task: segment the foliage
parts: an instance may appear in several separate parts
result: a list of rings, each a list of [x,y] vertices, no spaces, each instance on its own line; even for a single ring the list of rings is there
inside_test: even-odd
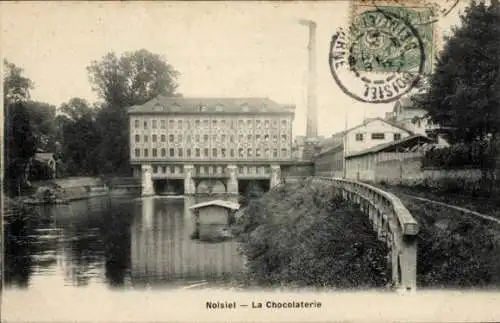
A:
[[[126,173],[130,172],[128,146],[129,142],[128,123],[126,108],[135,105],[144,103],[160,95],[174,95],[177,88],[176,80],[179,74],[166,60],[160,56],[143,49],[136,51],[128,52],[119,57],[114,53],[108,53],[99,61],[92,61],[87,70],[94,90],[104,102],[96,115],[96,121],[100,133],[101,139],[98,149],[99,166],[104,173]]]
[[[432,167],[444,169],[454,169],[467,167],[484,168],[494,166],[494,160],[490,157],[492,156],[491,147],[485,141],[475,141],[469,144],[461,143],[454,144],[448,147],[436,148],[426,151],[422,161],[422,167]]]
[[[498,58],[500,54],[500,13],[498,1],[494,1],[489,6],[482,2],[473,1],[461,17],[461,25],[455,28],[438,61],[435,71],[430,80],[430,89],[425,97],[419,104],[428,111],[433,121],[445,127],[450,127],[456,129],[453,138],[458,141],[471,142],[478,139],[484,139],[490,134],[497,134],[500,129],[500,116],[497,109],[500,105],[499,79],[500,62]]]
[[[446,288],[453,288],[462,287],[472,288],[500,287],[500,231],[488,221],[438,205],[428,204],[409,199],[403,199],[404,204],[420,224],[420,232],[418,238],[417,271],[418,284],[423,287]]]
[[[340,200],[328,186],[305,182],[279,186],[259,199],[251,200],[239,222],[242,232],[239,237],[242,243],[242,251],[248,261],[248,279],[250,283],[261,285],[313,286],[319,287],[356,288],[378,287],[385,286],[390,278],[386,260],[388,250],[384,244],[378,241],[368,221],[367,217]]]
[[[90,107],[89,103],[83,99],[79,98],[72,98],[67,103],[63,103],[60,109],[63,114],[57,116],[56,121],[59,132],[60,151],[59,155],[64,163],[64,167],[65,175],[81,176],[90,175],[95,175],[99,174],[98,146],[101,140],[100,133],[96,121],[96,111]]]
[[[27,167],[36,150],[36,138],[34,137],[31,123],[26,101],[29,99],[29,92],[33,87],[32,81],[22,75],[23,70],[8,61],[4,60],[4,69],[5,69],[3,81],[4,93],[4,134],[5,138],[4,171],[5,185],[7,194],[11,195],[20,194],[22,186],[26,184]]]

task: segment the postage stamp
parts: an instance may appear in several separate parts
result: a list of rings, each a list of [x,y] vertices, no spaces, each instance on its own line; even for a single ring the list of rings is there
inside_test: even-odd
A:
[[[351,3],[350,25],[348,30],[341,30],[332,37],[329,60],[332,76],[343,91],[350,96],[362,102],[379,103],[387,103],[395,100],[412,90],[421,80],[422,76],[430,74],[434,65],[436,46],[435,41],[436,25],[427,23],[435,14],[437,7],[423,4],[419,1],[407,2],[403,5],[395,1],[362,1],[358,0]]]

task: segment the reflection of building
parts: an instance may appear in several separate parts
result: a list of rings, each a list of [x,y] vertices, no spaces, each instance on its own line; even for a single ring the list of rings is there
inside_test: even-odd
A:
[[[134,106],[129,109],[130,121],[130,155],[131,163],[134,167],[134,174],[142,177],[144,195],[154,194],[153,180],[174,179],[184,180],[184,190],[186,194],[194,194],[199,183],[203,180],[216,178],[222,181],[228,192],[234,193],[238,192],[238,180],[242,178],[261,179],[273,179],[272,173],[279,172],[280,166],[291,162],[292,144],[292,124],[294,116],[294,106],[282,106],[271,100],[258,98],[238,99],[222,99],[165,97],[161,96],[140,106]],[[273,182],[271,186],[278,184]]]
[[[207,279],[228,276],[241,272],[243,265],[243,259],[238,253],[236,241],[229,241],[218,243],[204,243],[196,240],[192,240],[190,236],[194,229],[194,215],[188,208],[194,204],[194,199],[190,198],[173,200],[169,199],[146,198],[137,202],[143,205],[137,205],[139,213],[131,228],[131,267],[132,283],[138,283],[149,280],[166,282],[178,279]]]

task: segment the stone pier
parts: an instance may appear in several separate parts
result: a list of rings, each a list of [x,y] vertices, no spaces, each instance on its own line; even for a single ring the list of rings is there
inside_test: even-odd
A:
[[[237,173],[237,166],[235,165],[228,165],[227,167],[227,171],[229,175],[229,179],[227,181],[227,186],[226,184],[227,189],[227,193],[232,194],[238,194],[239,190],[238,184]]]
[[[270,185],[270,189],[280,184],[281,182],[281,170],[280,165],[271,165],[271,170]]]
[[[195,169],[194,170],[194,165],[184,165],[184,175],[185,173],[184,180],[184,194],[187,195],[192,195],[196,194],[196,186],[193,177]]]
[[[142,196],[150,196],[155,194],[152,178],[152,170],[151,165],[141,165],[141,172],[142,192]]]

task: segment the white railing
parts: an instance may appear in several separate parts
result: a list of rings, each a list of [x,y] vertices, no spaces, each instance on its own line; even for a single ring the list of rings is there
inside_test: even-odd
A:
[[[419,227],[417,222],[402,203],[399,198],[392,194],[362,182],[340,178],[320,177],[285,177],[283,182],[297,182],[301,180],[311,180],[312,182],[331,183],[339,195],[345,200],[353,202],[359,206],[362,212],[368,216],[379,239],[387,244],[390,250],[389,264],[392,269],[392,282],[394,287],[399,290],[406,291],[416,291],[416,283],[417,245],[417,235],[419,231]]]

